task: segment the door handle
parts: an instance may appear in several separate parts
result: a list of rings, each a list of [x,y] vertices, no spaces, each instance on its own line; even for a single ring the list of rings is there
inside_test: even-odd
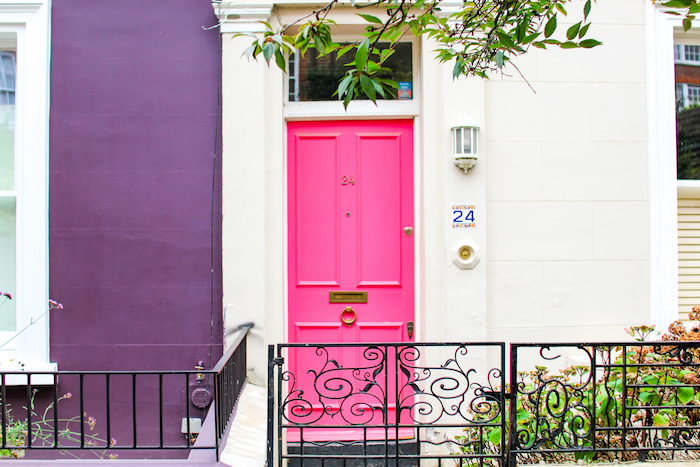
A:
[[[341,313],[341,320],[345,325],[349,327],[350,326],[354,323],[357,317],[356,313],[353,309],[352,307],[346,307]],[[351,313],[351,316],[346,318],[346,315]]]
[[[413,336],[414,324],[412,321],[408,321],[407,324],[407,329],[408,337],[410,340]]]

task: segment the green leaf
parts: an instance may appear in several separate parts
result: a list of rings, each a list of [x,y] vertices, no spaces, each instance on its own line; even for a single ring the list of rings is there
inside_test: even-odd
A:
[[[366,75],[362,74],[360,77],[360,81],[362,89],[369,99],[376,103],[376,91],[373,83],[371,79]]]
[[[385,23],[375,16],[367,14],[357,14],[364,19],[368,22],[373,23],[380,25],[382,25]]]
[[[555,15],[546,23],[545,28],[545,37],[548,38],[553,34],[557,27],[557,22],[556,15]]]
[[[494,61],[496,65],[500,68],[502,68],[504,64],[505,60],[505,57],[502,51],[498,51],[495,56]]]
[[[591,9],[591,0],[587,0],[587,1],[584,7],[584,19],[587,19]]]
[[[369,44],[367,40],[365,40],[358,46],[355,55],[355,60],[354,60],[356,68],[361,71],[365,69],[367,58],[368,52],[368,48]]]
[[[581,22],[580,22],[576,24],[575,24],[569,28],[568,29],[566,34],[567,38],[567,39],[572,40],[577,36],[581,26]]]
[[[488,435],[488,440],[493,444],[497,446],[499,446],[501,442],[501,431],[500,427],[497,427],[491,431]]]
[[[694,393],[694,389],[690,387],[679,387],[677,393],[677,397],[681,404],[686,404],[693,399]]]
[[[258,46],[257,42],[255,42],[243,52],[243,56],[244,54],[249,61],[252,55],[254,58],[254,55],[253,55],[256,50]]]
[[[386,98],[386,96],[383,87],[380,82],[373,80],[372,82],[374,86],[376,93],[380,95],[382,98]]]
[[[337,50],[336,57],[336,59],[341,57],[342,56],[346,53],[353,48],[353,45],[347,45],[349,46],[345,46]]]
[[[603,44],[599,41],[594,39],[587,39],[580,42],[579,45],[584,48],[592,48]]]
[[[528,22],[524,21],[522,21],[517,25],[516,32],[516,39],[520,42],[522,43],[524,41],[527,34]]]
[[[655,375],[648,375],[644,377],[641,380],[642,383],[651,385],[655,385],[659,384],[659,377]]]
[[[514,48],[515,44],[511,38],[506,34],[501,31],[497,31],[497,35],[502,44],[506,46],[508,48]]]
[[[642,391],[639,396],[639,400],[644,404],[646,404],[650,402],[655,394],[649,391]]]
[[[682,22],[683,26],[684,32],[686,32],[691,29],[692,25],[692,21],[690,18],[686,17],[687,18],[684,18]]]
[[[693,0],[671,0],[666,2],[662,3],[662,6],[672,8],[686,8],[690,7],[693,2],[691,1]]]
[[[399,86],[397,82],[393,80],[387,79],[377,78],[377,80],[387,87],[390,87],[395,89],[399,89]]]
[[[591,24],[592,23],[588,23],[581,28],[578,34],[579,39],[582,39],[586,34]]]
[[[461,56],[457,58],[455,65],[453,69],[453,78],[457,77],[461,74],[463,62],[463,56],[462,58]]]
[[[700,4],[698,3],[694,3],[696,4],[691,5],[688,12],[690,14],[700,13]]]
[[[525,45],[530,43],[539,37],[540,33],[538,32],[539,33],[535,33],[528,35],[523,39],[522,44]]]
[[[348,88],[348,91],[343,101],[343,105],[346,110],[348,106],[353,97],[354,93],[354,88],[356,84],[356,79],[354,79],[352,84],[353,85]]]
[[[561,3],[556,3],[556,9],[561,12],[564,16],[567,16],[567,12],[566,11]]]
[[[571,49],[579,47],[579,45],[571,41],[568,41],[561,44],[560,45],[561,48],[564,49]]]
[[[274,43],[267,43],[263,48],[263,55],[268,65],[275,51],[275,47]]]
[[[353,81],[353,75],[349,74],[346,75],[346,76],[339,84],[337,91],[336,91],[339,97],[339,98],[343,98],[348,88]]]
[[[654,426],[669,426],[670,422],[670,420],[668,416],[662,413],[657,413],[653,418],[653,422]]]
[[[546,45],[542,42],[538,42],[540,41],[536,42],[532,42],[534,43],[532,45],[538,48],[542,49],[546,49]]]
[[[286,62],[284,56],[279,48],[278,47],[275,51],[275,55],[276,63],[279,68],[286,73]]]

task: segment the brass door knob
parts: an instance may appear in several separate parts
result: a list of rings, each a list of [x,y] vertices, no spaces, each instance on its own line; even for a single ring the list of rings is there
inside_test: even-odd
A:
[[[411,236],[412,232],[413,232],[413,228],[411,227],[406,227],[403,229],[407,236]]]

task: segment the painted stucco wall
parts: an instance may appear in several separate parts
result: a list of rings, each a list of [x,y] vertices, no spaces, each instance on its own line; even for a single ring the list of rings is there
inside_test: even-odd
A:
[[[51,359],[63,370],[146,370],[191,369],[200,361],[211,368],[222,354],[220,234],[221,206],[219,81],[221,56],[219,32],[202,29],[217,23],[208,0],[117,0],[93,2],[53,0],[52,31],[50,169],[50,296],[66,305],[64,310],[51,315]]]
[[[485,84],[486,103],[487,200],[489,247],[488,280],[489,338],[528,340],[620,339],[626,337],[622,330],[630,325],[649,324],[650,295],[649,194],[647,146],[647,93],[646,78],[645,3],[635,0],[596,4],[592,12],[590,35],[605,44],[592,50],[549,50],[532,53],[515,62],[534,90],[512,69],[512,76],[491,80]],[[580,15],[578,5],[569,8],[572,22]]]
[[[646,3],[636,0],[621,0],[614,4],[596,3],[589,34],[605,43],[594,50],[534,51],[516,62],[534,92],[514,69],[491,79],[451,79],[452,64],[439,64],[433,58],[434,45],[421,38],[414,125],[416,141],[417,338],[424,341],[554,341],[626,339],[623,327],[651,322],[652,311],[649,157],[647,95]],[[224,229],[224,299],[228,326],[255,319],[259,340],[251,346],[255,370],[264,377],[264,345],[286,340],[285,132],[285,118],[329,118],[391,117],[381,105],[364,113],[349,108],[347,112],[310,104],[306,116],[283,104],[283,76],[278,69],[240,58],[250,39],[232,37],[233,31],[249,28],[262,12],[250,9],[254,18],[242,16],[223,27]],[[450,127],[466,112],[481,128],[479,163],[466,174],[452,164]],[[458,270],[451,261],[452,246],[465,238],[481,248],[481,262],[472,270]],[[452,229],[449,207],[458,203],[476,204],[476,229]],[[302,16],[305,9],[288,7],[302,2],[283,2],[269,21],[286,23]],[[341,9],[334,17],[344,33],[359,32],[351,11]],[[580,15],[580,7],[570,6],[572,20]],[[234,109],[249,109],[244,115]]]

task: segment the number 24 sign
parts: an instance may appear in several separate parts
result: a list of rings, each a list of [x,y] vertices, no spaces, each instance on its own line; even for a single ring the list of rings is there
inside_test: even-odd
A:
[[[452,205],[452,228],[471,228],[476,227],[474,210],[475,212],[475,205]]]

